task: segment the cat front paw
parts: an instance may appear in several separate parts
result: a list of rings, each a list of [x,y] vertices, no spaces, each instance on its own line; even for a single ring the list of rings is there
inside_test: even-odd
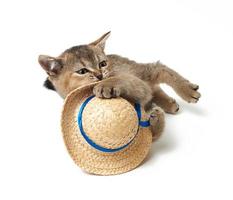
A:
[[[188,81],[183,82],[180,86],[179,91],[181,97],[189,103],[197,103],[199,99],[201,96],[202,95],[198,92],[199,86]]]
[[[96,97],[103,98],[115,98],[120,96],[121,92],[120,88],[115,86],[112,86],[103,84],[99,84],[94,87],[93,92],[94,93]]]

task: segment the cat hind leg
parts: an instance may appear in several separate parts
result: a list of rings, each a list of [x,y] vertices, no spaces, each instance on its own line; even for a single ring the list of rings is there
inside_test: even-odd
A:
[[[179,110],[179,106],[175,99],[174,99],[166,94],[160,87],[161,86],[156,85],[153,89],[153,93],[152,102],[153,102],[160,107],[167,113],[172,114],[176,114]]]

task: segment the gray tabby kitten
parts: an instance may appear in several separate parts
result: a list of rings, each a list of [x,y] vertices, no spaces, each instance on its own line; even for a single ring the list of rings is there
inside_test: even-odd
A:
[[[104,98],[114,98],[120,96],[131,101],[140,103],[150,115],[151,128],[155,139],[159,137],[164,127],[164,115],[163,111],[174,114],[179,110],[179,106],[174,99],[168,96],[159,86],[160,83],[165,83],[172,87],[178,95],[179,95],[186,101],[190,103],[196,103],[199,99],[201,95],[198,91],[198,85],[193,84],[171,69],[159,62],[146,64],[133,61],[118,55],[106,55],[104,52],[105,43],[110,34],[110,31],[95,41],[87,45],[82,45],[73,47],[67,50],[57,57],[53,57],[42,55],[39,56],[39,63],[47,73],[48,77],[45,82],[45,86],[50,89],[56,90],[58,94],[64,98],[70,92],[75,88],[101,80],[103,80],[95,86],[93,92],[97,97]],[[161,110],[158,106],[162,108]]]

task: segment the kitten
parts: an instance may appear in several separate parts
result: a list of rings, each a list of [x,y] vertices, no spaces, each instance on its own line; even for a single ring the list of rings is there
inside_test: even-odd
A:
[[[159,86],[160,83],[165,83],[172,87],[178,95],[182,97],[186,101],[190,103],[196,103],[199,99],[201,95],[198,91],[198,85],[193,84],[171,69],[159,62],[146,64],[133,61],[118,55],[106,55],[104,52],[105,43],[110,34],[110,31],[95,41],[87,45],[82,45],[73,47],[67,50],[57,57],[53,57],[42,55],[39,56],[39,63],[48,74],[48,78],[44,85],[48,88],[56,90],[64,99],[69,92],[78,87],[101,80],[103,80],[95,86],[93,92],[97,97],[104,98],[111,98],[120,96],[134,102],[140,103],[153,116],[161,114],[161,121],[163,121],[163,112],[160,108],[152,106],[154,103],[161,107],[166,113],[175,113],[179,110],[179,106],[174,99],[168,96]],[[164,122],[161,123],[162,130]]]

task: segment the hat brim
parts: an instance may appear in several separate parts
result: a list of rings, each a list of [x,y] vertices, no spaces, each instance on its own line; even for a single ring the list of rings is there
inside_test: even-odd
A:
[[[150,129],[147,127],[140,127],[136,136],[132,142],[125,148],[117,152],[111,153],[102,152],[90,146],[85,140],[81,134],[79,128],[77,124],[77,116],[78,110],[82,102],[87,98],[93,94],[93,87],[98,83],[94,83],[74,90],[68,95],[65,101],[62,113],[61,124],[64,141],[68,151],[72,158],[78,166],[89,173],[101,175],[110,175],[123,173],[131,170],[135,168],[144,160],[148,153],[151,146],[152,140],[152,135]]]

